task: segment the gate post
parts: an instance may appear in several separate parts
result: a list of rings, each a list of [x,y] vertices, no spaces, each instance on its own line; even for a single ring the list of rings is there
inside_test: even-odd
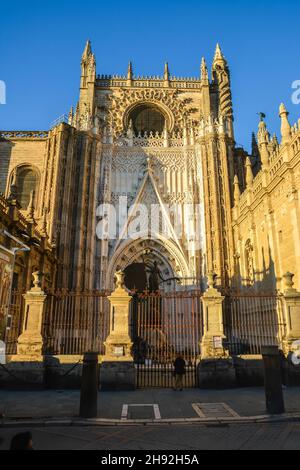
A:
[[[235,369],[232,361],[229,357],[229,353],[224,347],[224,341],[226,337],[224,333],[223,314],[223,303],[225,298],[214,286],[215,275],[211,272],[208,276],[208,288],[202,298],[204,318],[204,333],[201,344],[201,360],[198,367],[198,379],[200,388],[230,388],[236,386],[236,378]]]
[[[17,356],[13,356],[13,361],[24,362],[43,362],[43,344],[42,327],[45,307],[45,303],[47,296],[41,288],[42,282],[42,273],[40,272],[33,273],[34,281],[34,287],[23,296],[25,300],[23,326],[22,333],[18,339],[17,348]]]
[[[293,286],[294,284],[293,280],[294,274],[288,272],[283,276],[284,282],[284,289],[282,299],[283,299],[283,303],[284,321],[286,325],[286,335],[283,342],[283,348],[285,353],[287,354],[291,351],[291,347],[294,342],[300,339],[300,293]]]
[[[223,303],[225,298],[215,287],[215,275],[211,272],[208,276],[208,288],[202,298],[204,317],[204,333],[201,344],[201,358],[208,358],[223,357],[227,355],[224,350],[223,343],[225,339],[223,320]]]
[[[116,273],[116,289],[109,298],[110,304],[110,334],[104,343],[105,349],[105,354],[102,358],[100,374],[100,382],[102,390],[130,390],[135,389],[135,370],[133,358],[131,351],[133,344],[129,334],[129,317],[130,305],[132,298],[124,287],[124,278],[125,274],[121,271]]]

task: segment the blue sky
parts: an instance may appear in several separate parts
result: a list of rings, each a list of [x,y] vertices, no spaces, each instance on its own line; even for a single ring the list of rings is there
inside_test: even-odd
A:
[[[219,42],[231,68],[235,122],[236,142],[248,149],[252,130],[256,131],[258,120],[257,112],[262,111],[267,114],[267,122],[270,132],[279,132],[278,106],[283,100],[290,112],[290,122],[295,122],[300,116],[300,105],[292,104],[292,81],[300,80],[299,57],[299,34],[300,2],[295,0],[281,1],[205,1],[182,0],[141,2],[135,0],[127,1],[56,1],[17,1],[1,3],[0,58],[0,80],[6,81],[7,93],[7,105],[0,105],[0,128],[24,130],[47,129],[53,120],[67,111],[77,101],[80,75],[80,59],[86,40],[90,37],[97,61],[97,72],[101,74],[126,74],[128,61],[133,60],[135,74],[147,75],[162,74],[164,61],[168,61],[172,75],[198,77],[201,57],[205,56],[210,68],[216,43]]]

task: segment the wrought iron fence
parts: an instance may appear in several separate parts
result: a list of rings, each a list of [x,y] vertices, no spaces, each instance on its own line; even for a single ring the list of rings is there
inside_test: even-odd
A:
[[[134,343],[133,354],[139,373],[140,386],[154,383],[158,386],[166,386],[172,382],[172,370],[170,366],[177,355],[181,354],[189,365],[186,381],[191,384],[195,380],[195,361],[201,354],[201,341],[203,334],[203,319],[202,296],[200,291],[186,291],[155,294],[134,295],[130,315],[130,323],[132,338]],[[45,346],[44,353],[51,355],[80,355],[87,351],[94,351],[104,354],[104,343],[109,333],[109,301],[106,294],[95,292],[63,291],[48,292],[42,331]],[[224,326],[226,338],[226,346],[232,356],[246,354],[253,355],[260,354],[262,345],[281,345],[286,333],[286,327],[283,312],[282,298],[278,295],[232,294],[226,296],[224,304]],[[6,331],[7,354],[17,354],[17,340],[22,331],[24,305],[23,292],[13,290],[10,311],[12,320],[10,329]]]
[[[246,354],[253,355],[260,354],[262,346],[271,345],[280,346],[286,333],[286,327],[283,314],[283,308],[281,296],[275,295],[260,295],[234,294],[225,298],[224,309],[224,320],[225,334],[227,338],[227,346],[231,355],[239,355]]]
[[[11,294],[11,302],[9,308],[9,314],[11,318],[9,328],[4,331],[4,337],[6,345],[6,354],[13,355],[17,353],[17,341],[22,331],[23,318],[24,312],[24,300],[23,296],[24,292],[18,291],[13,290]]]
[[[103,344],[109,333],[109,302],[106,295],[96,292],[63,291],[49,294],[46,303],[46,310],[43,325],[43,336],[45,339],[45,354],[60,355],[80,355],[88,351],[97,352],[100,354],[104,353]]]
[[[196,387],[198,382],[197,371],[197,363],[200,356],[200,345],[203,333],[203,321],[201,292],[171,292],[171,293],[135,295],[131,307],[131,336],[134,344],[133,353],[137,371],[137,386],[141,388],[150,387],[172,387],[174,383],[173,372],[173,363],[179,355],[185,359],[187,366],[184,381],[185,387]]]

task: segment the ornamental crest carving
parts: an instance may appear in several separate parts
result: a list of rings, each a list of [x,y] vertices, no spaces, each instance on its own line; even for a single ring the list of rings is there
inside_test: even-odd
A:
[[[178,99],[180,92],[179,90],[168,90],[146,89],[136,90],[120,89],[119,94],[113,94],[107,97],[108,101],[108,110],[107,123],[112,130],[115,136],[124,135],[129,123],[129,115],[136,105],[150,103],[155,105],[162,111],[165,116],[169,133],[182,131],[184,124],[190,122],[189,116],[196,111],[195,108],[189,107],[191,100],[187,98],[182,100]]]

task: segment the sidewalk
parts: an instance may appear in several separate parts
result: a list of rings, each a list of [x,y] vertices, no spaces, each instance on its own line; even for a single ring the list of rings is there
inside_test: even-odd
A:
[[[185,420],[192,422],[199,421],[216,420],[241,421],[241,418],[266,419],[265,398],[264,388],[244,388],[240,389],[220,390],[204,390],[192,389],[179,392],[164,389],[140,390],[133,392],[99,392],[98,409],[99,424],[103,420],[110,420],[114,422],[124,424],[133,420],[137,422],[149,422],[153,421],[160,422],[179,422]],[[80,391],[44,391],[24,392],[0,391],[0,414],[5,415],[1,425],[6,425],[11,420],[24,421],[39,420],[44,422],[55,419],[65,418],[69,424],[73,422],[78,422]],[[300,387],[284,389],[284,394],[287,418],[300,418]],[[202,404],[199,409],[195,404]]]

